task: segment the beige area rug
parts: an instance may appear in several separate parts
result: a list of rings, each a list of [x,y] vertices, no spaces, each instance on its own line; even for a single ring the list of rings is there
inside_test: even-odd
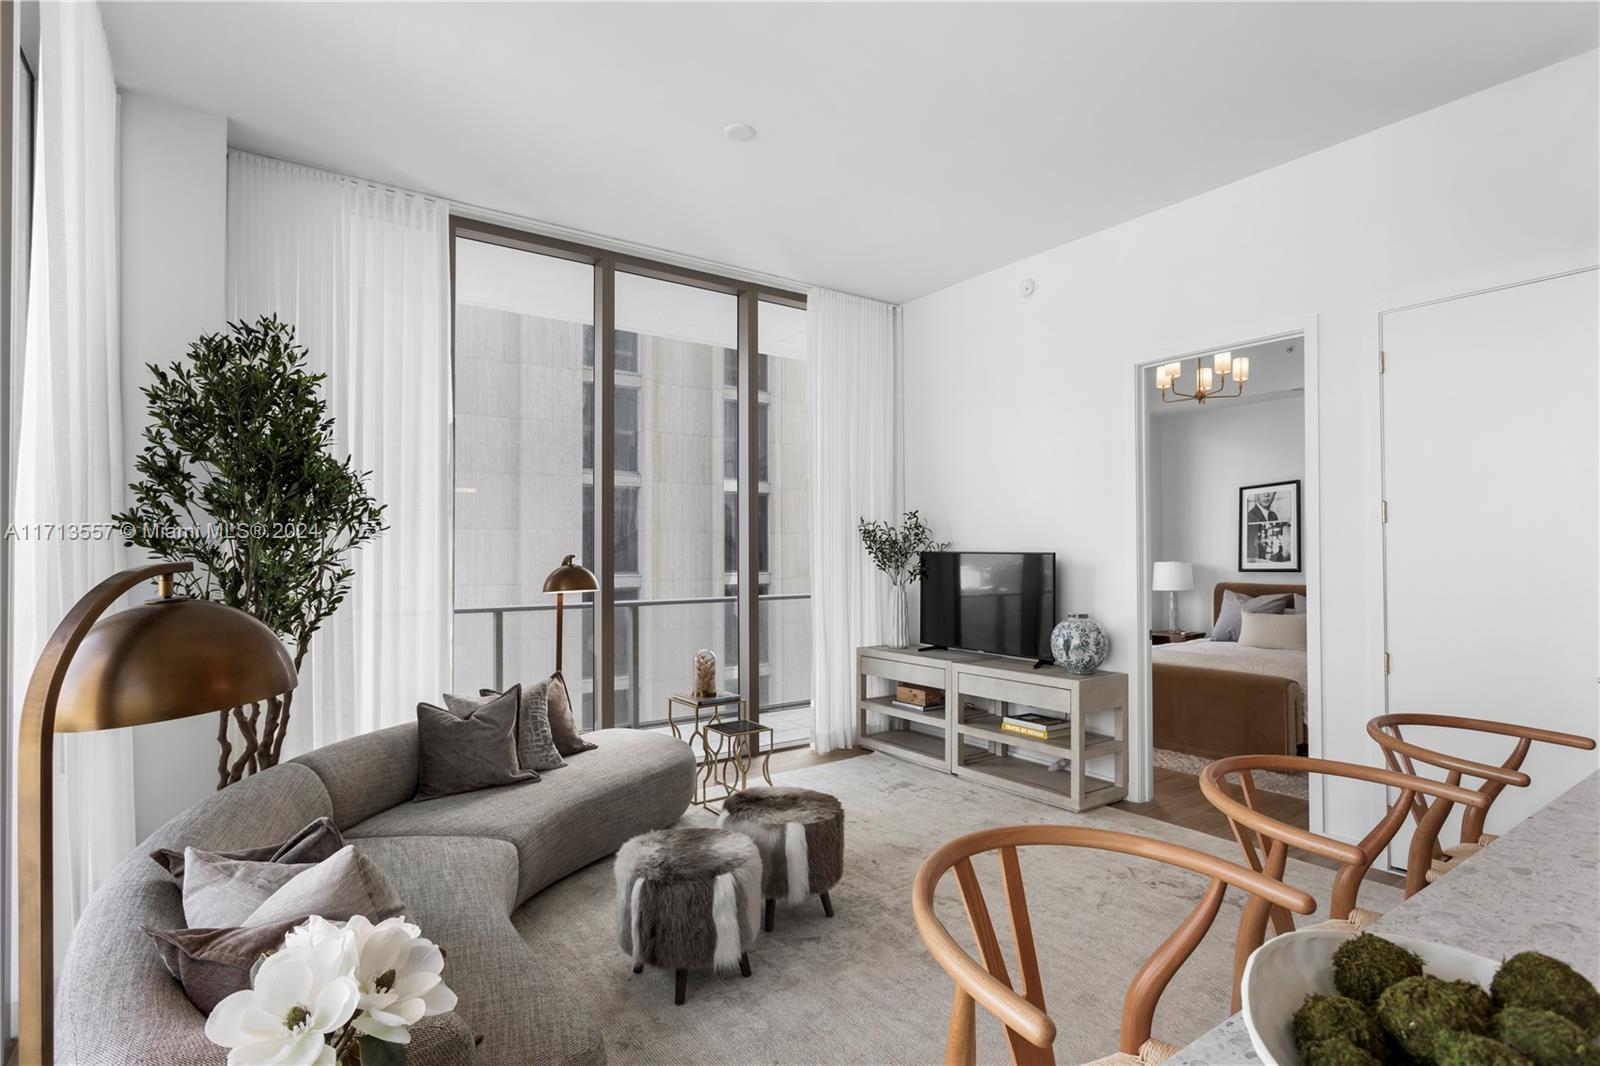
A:
[[[1294,772],[1254,771],[1253,780],[1258,789],[1304,800],[1309,797],[1308,774]],[[1197,777],[1213,760],[1203,756],[1157,748],[1153,752],[1153,761],[1155,766]],[[1236,775],[1229,779],[1237,791]]]
[[[776,931],[762,936],[750,954],[754,972],[750,979],[691,973],[688,1003],[674,1007],[672,974],[650,969],[636,976],[616,943],[610,861],[598,863],[549,888],[518,911],[515,921],[524,938],[568,980],[542,994],[580,997],[604,1032],[612,1064],[934,1064],[941,1061],[953,985],[923,948],[911,918],[910,893],[915,870],[936,845],[972,830],[1027,822],[1084,825],[1154,836],[1237,860],[1233,843],[1110,808],[1077,815],[877,754],[782,773],[779,783],[820,789],[838,796],[846,810],[846,874],[832,895],[837,917],[827,920],[814,900],[798,908],[779,907]],[[1048,1009],[1058,1025],[1057,1062],[1080,1063],[1115,1051],[1124,989],[1144,960],[1182,920],[1204,891],[1204,878],[1142,860],[1070,848],[1025,849],[1022,860]],[[1184,1045],[1229,1014],[1233,940],[1244,897],[1231,889],[1211,933],[1167,989],[1156,1015],[1155,1036]],[[977,861],[1015,975],[996,859]],[[984,1063],[1008,1062],[1000,1026],[979,1008],[979,1058]],[[972,944],[952,877],[946,877],[940,910],[946,925],[970,951]],[[1288,878],[1325,902],[1333,871],[1291,860]],[[1362,906],[1381,911],[1399,902],[1399,890],[1368,883],[1361,894]],[[684,824],[711,824],[711,817],[695,808]]]

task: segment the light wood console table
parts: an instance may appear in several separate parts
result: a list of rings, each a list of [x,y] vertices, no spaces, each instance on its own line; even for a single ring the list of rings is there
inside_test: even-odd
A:
[[[857,649],[857,711],[860,746],[1077,812],[1124,799],[1127,793],[1127,675],[1108,671],[1077,678],[1054,666],[1035,669],[1023,661],[967,653],[869,647]],[[1069,735],[1049,741],[1002,732],[999,719],[1009,710],[1028,708],[1067,716],[1073,724]],[[894,705],[893,695],[871,695],[874,678],[890,686],[901,681],[944,689],[945,707],[924,711]]]

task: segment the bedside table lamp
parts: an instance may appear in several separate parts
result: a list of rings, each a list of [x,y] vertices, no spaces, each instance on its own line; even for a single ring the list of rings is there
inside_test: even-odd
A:
[[[1172,631],[1179,630],[1176,597],[1176,592],[1190,590],[1194,587],[1192,567],[1190,563],[1173,561],[1159,561],[1154,563],[1152,591],[1167,591],[1169,595],[1169,609],[1168,628]]]
[[[32,674],[23,705],[18,741],[18,827],[20,1026],[18,1057],[23,1066],[39,1066],[53,1062],[54,941],[53,936],[53,734],[130,727],[222,710],[279,695],[296,687],[297,675],[287,650],[274,631],[247,613],[215,602],[174,596],[172,574],[193,571],[192,562],[168,562],[133,568],[107,578],[81,598],[54,630]],[[127,591],[152,578],[159,579],[159,597],[101,620],[100,616]]]
[[[559,566],[548,575],[544,582],[543,591],[547,594],[554,593],[556,597],[556,654],[555,671],[560,674],[562,661],[564,597],[565,593],[592,592],[598,590],[598,583],[594,573],[574,562],[574,555],[567,554]]]

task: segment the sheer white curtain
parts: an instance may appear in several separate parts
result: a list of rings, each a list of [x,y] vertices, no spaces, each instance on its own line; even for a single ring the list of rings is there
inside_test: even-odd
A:
[[[22,364],[14,517],[19,534],[11,545],[14,555],[12,737],[32,667],[58,621],[84,593],[124,565],[120,539],[80,535],[92,523],[109,530],[109,517],[124,504],[117,275],[117,100],[112,68],[97,4],[41,4],[35,163],[29,290]],[[131,737],[121,730],[57,737],[55,757],[55,922],[58,958],[89,896],[136,844]]]
[[[371,473],[371,490],[386,509],[389,530],[351,559],[355,575],[351,595],[313,638],[294,703],[285,755],[414,718],[417,701],[437,699],[448,685],[451,648],[451,391],[447,205],[422,196],[244,153],[229,153],[227,308],[234,321],[271,313],[294,324],[314,369],[328,374],[324,387],[339,446]]]
[[[900,311],[896,306],[825,290],[811,290],[807,302],[807,332],[812,384],[812,585],[814,746],[820,753],[853,746],[856,740],[854,654],[856,647],[883,641],[889,602],[889,582],[871,564],[856,535],[858,518],[895,519],[898,510],[897,447],[897,371]]]

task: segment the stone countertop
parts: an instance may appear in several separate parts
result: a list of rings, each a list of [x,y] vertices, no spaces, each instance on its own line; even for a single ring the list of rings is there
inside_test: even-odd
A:
[[[1372,929],[1456,946],[1488,958],[1502,958],[1523,950],[1537,950],[1562,959],[1600,985],[1600,774],[1592,774],[1439,881],[1388,912]],[[1242,1016],[1234,1015],[1168,1060],[1168,1066],[1250,1066],[1262,1062],[1255,1054]]]

